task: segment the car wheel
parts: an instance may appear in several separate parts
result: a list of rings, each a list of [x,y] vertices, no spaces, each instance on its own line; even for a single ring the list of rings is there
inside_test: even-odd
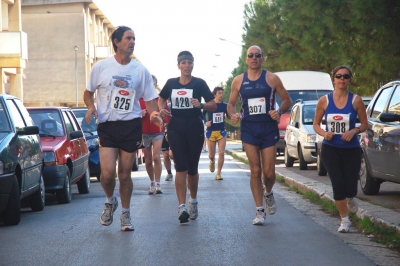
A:
[[[36,212],[37,211],[41,211],[44,209],[45,203],[45,188],[42,174],[40,177],[40,179],[39,190],[29,196],[30,208],[31,206],[32,211]]]
[[[299,164],[300,170],[305,170],[309,169],[307,167],[307,163],[304,158],[304,155],[303,155],[301,146],[299,146],[298,149],[299,160]]]
[[[139,160],[136,154],[135,159],[131,170],[134,171],[138,171],[139,169]]]
[[[88,194],[90,191],[90,174],[89,169],[87,166],[84,176],[77,182],[78,192],[81,194]]]
[[[16,177],[14,175],[13,179],[12,190],[11,188],[10,194],[7,205],[5,209],[2,213],[3,221],[5,225],[15,225],[19,224],[20,220],[21,212],[21,208],[20,195],[18,181]]]
[[[294,162],[294,158],[290,157],[287,150],[287,148],[285,145],[284,156],[284,162],[286,167],[293,167]]]
[[[71,186],[70,179],[70,173],[68,168],[67,168],[65,177],[64,182],[64,187],[61,189],[56,191],[56,196],[58,203],[62,204],[69,203],[71,202],[72,198]]]
[[[360,185],[364,194],[367,195],[375,195],[379,193],[380,187],[381,182],[378,180],[373,178],[370,174],[367,167],[366,160],[364,154],[362,154],[361,164],[360,173]]]
[[[96,175],[96,177],[98,181],[99,182],[100,182],[100,178],[101,174],[100,173]]]
[[[327,171],[325,167],[322,162],[320,154],[318,152],[317,157],[317,174],[320,176],[325,176],[327,175]]]

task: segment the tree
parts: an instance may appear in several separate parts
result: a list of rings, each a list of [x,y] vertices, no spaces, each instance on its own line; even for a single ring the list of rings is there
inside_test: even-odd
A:
[[[266,60],[263,67],[271,71],[298,70],[310,70],[321,71],[330,73],[335,66],[343,64],[349,65],[353,70],[355,75],[350,89],[361,95],[372,95],[380,85],[390,80],[399,78],[400,74],[398,68],[400,61],[400,2],[395,0],[337,0],[333,1],[325,0],[278,0],[272,1],[264,0],[257,0],[246,5],[244,13],[245,21],[244,26],[245,32],[243,39],[246,47],[256,44],[260,46],[264,52]]]

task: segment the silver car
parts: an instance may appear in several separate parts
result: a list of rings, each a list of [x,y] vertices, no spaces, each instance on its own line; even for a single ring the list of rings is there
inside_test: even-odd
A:
[[[289,123],[286,129],[284,140],[285,144],[284,161],[286,167],[292,167],[295,160],[299,160],[300,170],[307,170],[307,164],[316,162],[317,159],[315,146],[316,134],[313,128],[313,124],[317,102],[318,101],[305,101],[299,100],[293,107],[291,111]]]
[[[390,82],[379,89],[375,94],[367,108],[368,127],[366,131],[361,133],[360,144],[362,151],[362,157],[360,175],[360,183],[363,193],[367,195],[375,195],[379,193],[381,183],[386,182],[400,183],[400,98],[400,80]]]

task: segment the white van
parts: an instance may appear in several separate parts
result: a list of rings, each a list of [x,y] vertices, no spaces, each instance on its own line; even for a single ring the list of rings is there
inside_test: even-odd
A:
[[[281,72],[274,72],[281,80],[285,88],[288,92],[294,104],[295,104],[297,100],[301,99],[304,101],[313,100],[317,100],[321,97],[333,91],[334,89],[331,78],[329,74],[324,72],[310,71],[283,71]],[[284,139],[286,128],[289,122],[292,105],[286,113],[282,114],[279,125],[278,125],[280,133],[280,139],[277,146],[277,154],[283,153],[285,148]],[[280,107],[282,101],[277,94],[276,96],[276,101]]]

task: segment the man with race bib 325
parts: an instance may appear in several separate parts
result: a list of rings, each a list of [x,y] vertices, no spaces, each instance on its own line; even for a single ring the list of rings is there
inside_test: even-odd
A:
[[[153,115],[158,110],[156,101],[157,95],[150,73],[143,65],[131,58],[135,43],[135,35],[132,29],[121,25],[112,33],[111,38],[115,55],[98,62],[93,66],[83,100],[88,108],[86,115],[86,120],[90,125],[92,113],[98,120],[98,130],[100,153],[101,177],[101,184],[106,195],[106,203],[100,219],[102,225],[109,226],[113,221],[113,214],[118,206],[118,201],[114,194],[114,189],[116,185],[116,163],[118,159],[118,178],[120,183],[119,190],[122,208],[122,214],[120,218],[122,231],[133,231],[134,227],[131,222],[130,209],[130,202],[133,186],[131,175],[131,169],[136,155],[136,151],[141,144],[142,140],[141,111],[138,99],[142,97],[146,103],[146,109],[153,114],[151,120],[158,125],[162,124],[160,117]],[[94,95],[96,91],[96,106],[94,102]]]

